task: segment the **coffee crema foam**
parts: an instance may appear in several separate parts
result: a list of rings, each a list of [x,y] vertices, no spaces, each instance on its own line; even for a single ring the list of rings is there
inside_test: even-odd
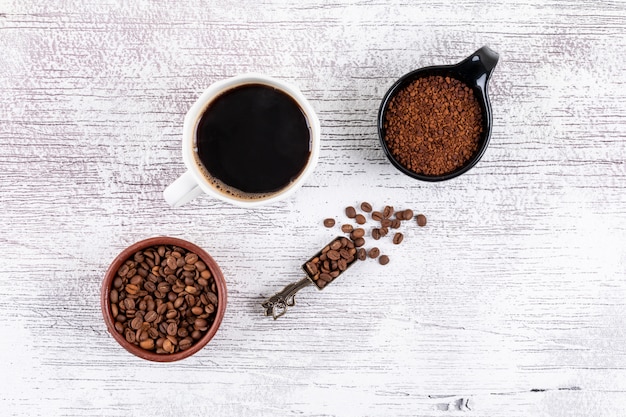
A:
[[[197,153],[197,148],[194,148],[194,161],[205,179],[212,188],[213,190],[230,199],[235,199],[241,201],[259,201],[268,199],[286,191],[291,187],[291,184],[299,177],[297,177],[288,185],[280,190],[274,192],[260,193],[246,193],[226,184],[222,181],[213,177],[209,173],[199,160]]]

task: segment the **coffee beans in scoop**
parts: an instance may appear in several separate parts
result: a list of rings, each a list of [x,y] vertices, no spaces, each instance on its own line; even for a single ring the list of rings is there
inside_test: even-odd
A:
[[[211,273],[204,262],[194,253],[176,246],[163,245],[150,247],[137,252],[120,267],[112,284],[110,294],[111,312],[114,319],[116,331],[124,336],[127,341],[146,350],[162,354],[171,354],[188,349],[207,332],[215,319],[218,302],[216,285]]]
[[[344,237],[339,237],[326,246],[317,254],[304,264],[304,270],[316,286],[321,289],[336,278],[357,260],[357,251],[355,243],[349,239]]]

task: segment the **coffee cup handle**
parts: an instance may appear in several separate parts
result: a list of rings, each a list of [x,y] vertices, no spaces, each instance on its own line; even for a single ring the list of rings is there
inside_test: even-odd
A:
[[[187,203],[202,194],[203,192],[190,171],[187,171],[166,188],[163,192],[164,198],[169,205],[173,207],[177,207]]]

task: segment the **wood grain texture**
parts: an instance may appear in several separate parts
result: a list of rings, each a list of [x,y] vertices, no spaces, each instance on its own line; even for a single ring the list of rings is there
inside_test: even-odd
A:
[[[159,415],[272,416],[622,416],[626,393],[626,62],[626,3],[619,1],[516,0],[492,3],[480,1],[275,1],[241,2],[116,0],[47,2],[0,0],[0,248],[0,414],[10,416],[129,416]],[[255,210],[238,209],[204,196],[176,210],[166,206],[161,191],[184,171],[179,148],[184,114],[204,88],[216,80],[253,70],[298,84],[318,112],[323,129],[320,162],[306,185],[287,201]],[[222,268],[230,289],[227,312],[217,337],[193,358],[174,364],[152,364],[129,355],[107,334],[99,308],[99,286],[109,262],[126,246],[153,235],[171,235],[192,241],[210,252]],[[494,114],[492,141],[482,161],[467,174],[443,184],[420,183],[400,175],[386,160],[377,142],[376,117],[382,95],[399,76],[418,67],[458,62],[486,43],[501,55],[489,86]],[[405,241],[400,247],[381,241],[379,245],[393,260],[385,268],[373,262],[359,264],[325,291],[303,290],[294,309],[276,322],[263,316],[259,302],[301,276],[299,265],[339,231],[321,226],[325,216],[344,222],[343,207],[363,201],[411,208],[429,216],[426,228],[404,227]]]

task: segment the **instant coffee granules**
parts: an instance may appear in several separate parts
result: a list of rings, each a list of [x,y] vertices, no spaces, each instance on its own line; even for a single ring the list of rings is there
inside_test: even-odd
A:
[[[430,76],[416,79],[398,92],[389,102],[386,110],[384,124],[385,133],[384,137],[388,150],[400,165],[415,173],[431,176],[437,176],[450,173],[465,165],[478,150],[478,144],[483,132],[483,123],[481,106],[475,96],[473,90],[464,83],[452,77],[436,76]]]
[[[218,306],[218,298],[215,280],[207,266],[196,253],[171,245],[158,245],[139,250],[122,264],[113,280],[109,294],[111,314],[115,322],[114,327],[129,343],[159,354],[171,354],[188,349],[204,336],[214,323]]]

